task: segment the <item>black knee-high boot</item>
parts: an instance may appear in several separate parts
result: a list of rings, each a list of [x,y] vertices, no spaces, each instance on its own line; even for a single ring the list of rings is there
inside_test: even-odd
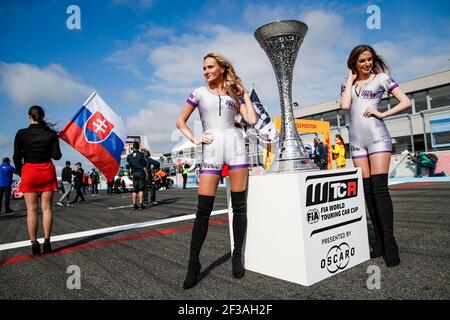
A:
[[[235,278],[242,278],[245,274],[245,270],[243,266],[242,259],[242,248],[247,228],[247,215],[246,194],[246,190],[241,192],[231,192],[231,197],[233,212],[233,229],[234,247],[232,259],[232,273]]]
[[[190,249],[190,255],[187,274],[185,280],[183,284],[183,288],[186,289],[193,287],[197,284],[200,271],[201,265],[199,261],[199,257],[202,246],[207,234],[209,222],[209,219],[214,203],[215,196],[210,196],[198,195],[198,208],[195,220],[193,225]]]
[[[384,246],[384,253],[383,257],[387,266],[392,267],[398,265],[400,262],[398,247],[393,234],[393,207],[388,188],[388,174],[371,175],[372,188],[378,215],[381,224]]]
[[[382,256],[384,252],[382,229],[380,221],[376,211],[375,200],[373,196],[371,181],[370,177],[368,178],[363,178],[363,183],[365,200],[367,208],[371,221],[374,233],[374,244],[370,253],[370,257],[373,258]]]

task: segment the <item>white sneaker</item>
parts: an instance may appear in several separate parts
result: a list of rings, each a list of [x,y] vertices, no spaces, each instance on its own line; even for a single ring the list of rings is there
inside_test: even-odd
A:
[[[64,207],[64,204],[61,202],[57,202],[57,205]]]

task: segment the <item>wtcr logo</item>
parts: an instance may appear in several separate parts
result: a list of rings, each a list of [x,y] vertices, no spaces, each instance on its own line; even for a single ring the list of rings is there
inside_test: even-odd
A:
[[[341,200],[349,198],[356,197],[358,192],[358,178],[349,179],[340,181],[328,182],[322,182],[312,183],[307,186],[306,206],[310,206],[319,204]]]

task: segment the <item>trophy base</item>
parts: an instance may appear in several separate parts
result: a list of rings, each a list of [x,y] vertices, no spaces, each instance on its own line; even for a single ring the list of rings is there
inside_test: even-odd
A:
[[[307,158],[299,158],[295,159],[275,160],[271,165],[267,173],[277,173],[288,172],[309,171],[317,171],[320,169],[316,165],[311,159]]]
[[[306,286],[322,281],[370,260],[365,204],[361,168],[351,169],[327,170],[325,174],[319,171],[313,172],[298,172],[290,174],[278,174],[250,176],[248,180],[247,217],[247,231],[242,253],[244,264],[246,270]],[[229,223],[230,246],[232,251],[234,246],[233,229],[233,219],[230,183],[227,179],[227,200]],[[351,272],[341,278],[352,277]],[[368,266],[360,266],[361,269]]]

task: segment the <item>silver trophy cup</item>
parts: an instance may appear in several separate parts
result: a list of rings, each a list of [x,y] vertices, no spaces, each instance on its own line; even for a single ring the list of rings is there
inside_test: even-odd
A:
[[[292,96],[292,80],[294,67],[298,52],[308,28],[306,24],[302,22],[294,20],[284,20],[282,21],[276,21],[262,26],[257,29],[254,34],[255,38],[266,53],[273,67],[276,77],[280,96],[281,112],[281,126],[279,138],[278,148],[275,159],[270,168],[269,173],[319,170],[318,168],[305,152],[302,142],[298,134],[293,113]]]

